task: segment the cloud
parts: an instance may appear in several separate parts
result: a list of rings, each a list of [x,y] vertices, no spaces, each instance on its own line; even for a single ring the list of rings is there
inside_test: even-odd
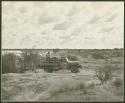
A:
[[[107,21],[105,22],[111,22],[116,18],[118,14],[113,14],[105,20]]]
[[[70,35],[70,36],[74,37],[79,36],[81,36],[81,28],[74,28],[74,29]]]
[[[97,22],[102,18],[96,14],[94,15],[93,16],[88,22],[89,24],[93,24]]]
[[[72,40],[72,36],[70,35],[66,35],[68,36],[64,36],[60,37],[61,43],[65,43],[64,44],[68,42],[71,42]]]
[[[95,39],[92,37],[84,37],[84,39],[89,40]]]
[[[12,2],[8,2],[6,3],[2,3],[2,10],[3,12],[1,13],[5,14],[12,13],[10,12],[14,11],[14,4]]]
[[[76,10],[78,10],[76,6],[73,6],[69,11],[67,14],[68,17],[70,17],[74,15],[77,15],[75,14],[79,11]]]
[[[50,23],[55,21],[57,20],[53,17],[50,17],[47,13],[43,13],[43,15],[42,13],[38,20],[38,23],[41,24],[45,24]]]
[[[27,13],[27,7],[25,6],[23,6],[19,8],[20,13],[25,14],[23,13]]]
[[[75,37],[79,37],[81,34],[81,29],[79,28],[74,28],[72,32],[71,30],[68,34],[67,32],[68,35],[64,35],[60,37],[61,42],[66,43],[71,42],[75,39],[77,38]]]
[[[107,32],[108,33],[112,31],[113,30],[115,29],[112,27],[106,27],[108,28],[103,28],[99,31],[104,33]]]
[[[123,34],[124,18],[123,7],[124,7],[123,3],[113,2],[101,4],[99,3],[91,2],[93,3],[85,2],[49,2],[51,3],[45,2],[13,2],[15,3],[7,2],[2,2],[2,47],[7,48],[32,48],[33,45],[37,45],[37,48],[58,48],[56,47],[63,48],[110,48],[123,46],[122,44]],[[103,39],[106,42],[102,42]],[[110,41],[112,44],[109,45]]]
[[[39,8],[43,7],[41,8],[43,8],[46,2],[36,1],[38,2],[34,2],[33,6]]]
[[[71,23],[70,21],[64,21],[64,22],[56,24],[55,25],[53,29],[56,30],[66,30],[70,27]]]
[[[100,9],[104,8],[105,5],[106,7],[107,3],[105,2],[90,2],[91,7],[94,9]]]

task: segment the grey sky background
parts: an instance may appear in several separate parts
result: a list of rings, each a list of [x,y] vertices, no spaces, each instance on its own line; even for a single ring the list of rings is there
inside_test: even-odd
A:
[[[35,45],[35,48],[60,48],[87,49],[91,49],[95,48],[99,49],[106,48],[123,48],[124,34],[124,2],[37,2],[21,2],[17,1],[19,2],[2,2],[2,48],[31,48]]]

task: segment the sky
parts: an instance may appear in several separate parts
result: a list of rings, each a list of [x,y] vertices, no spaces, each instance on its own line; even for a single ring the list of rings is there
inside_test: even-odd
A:
[[[119,48],[123,48],[124,36],[124,2],[81,2],[67,2],[61,1],[63,2],[58,2],[54,1],[50,2],[45,1],[41,2],[35,1],[26,2],[4,1],[2,3],[2,48],[14,49],[19,48],[39,48],[43,49],[50,48],[48,49],[54,48],[67,49],[65,48],[72,49],[106,49]]]

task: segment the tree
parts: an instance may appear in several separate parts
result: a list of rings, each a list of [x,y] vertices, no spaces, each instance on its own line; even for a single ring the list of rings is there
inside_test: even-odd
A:
[[[2,73],[16,73],[17,72],[16,65],[16,55],[13,53],[6,53],[8,54],[4,54],[2,57]]]

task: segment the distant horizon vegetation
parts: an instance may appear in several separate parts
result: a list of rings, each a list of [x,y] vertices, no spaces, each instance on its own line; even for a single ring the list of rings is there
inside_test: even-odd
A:
[[[102,49],[95,48],[91,48],[87,49],[83,48],[84,49],[78,48],[80,49],[76,48],[1,48],[1,50],[51,50],[55,49],[64,50],[107,50],[120,49],[125,49],[123,48],[100,48]]]

